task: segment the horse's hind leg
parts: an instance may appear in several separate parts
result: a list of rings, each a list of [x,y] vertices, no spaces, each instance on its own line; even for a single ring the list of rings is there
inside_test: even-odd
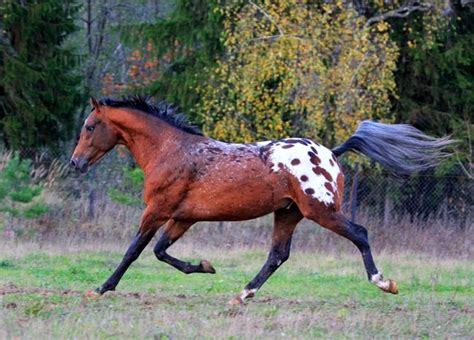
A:
[[[253,280],[249,282],[242,292],[229,302],[231,304],[242,304],[245,299],[253,297],[256,292],[277,269],[289,258],[290,252],[292,235],[297,224],[303,217],[297,206],[293,204],[290,209],[280,209],[274,212],[274,226],[272,238],[272,246],[267,260],[259,273],[255,276]]]
[[[311,219],[322,226],[348,239],[358,248],[361,253],[369,281],[385,292],[396,294],[398,293],[396,282],[392,280],[388,280],[384,281],[382,273],[378,271],[373,259],[369,243],[367,230],[362,226],[354,223],[349,220],[340,212],[333,212],[327,213],[327,211],[315,216],[310,213],[304,216]]]
[[[154,249],[154,252],[158,260],[165,262],[184,273],[188,274],[193,273],[210,273],[214,274],[215,270],[209,262],[205,260],[203,260],[197,265],[182,261],[171,256],[166,251],[168,247],[169,247],[185,233],[195,222],[184,222],[169,220],[163,233],[157,243]]]

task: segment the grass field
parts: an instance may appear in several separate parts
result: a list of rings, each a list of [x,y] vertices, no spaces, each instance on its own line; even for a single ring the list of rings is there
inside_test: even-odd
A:
[[[387,295],[368,283],[359,254],[355,250],[338,254],[311,253],[294,251],[289,261],[271,278],[254,299],[242,306],[228,306],[227,301],[238,293],[260,268],[266,257],[266,250],[242,249],[198,250],[191,246],[178,246],[171,252],[185,259],[196,260],[204,257],[212,262],[217,271],[216,275],[195,274],[187,276],[156,260],[149,248],[126,274],[116,292],[111,292],[97,299],[86,297],[84,293],[102,283],[121,259],[122,252],[118,246],[106,248],[89,244],[64,250],[54,246],[40,247],[36,244],[0,244],[0,338],[120,338],[125,337],[170,338],[197,337],[214,338],[311,337],[342,338],[365,337],[472,338],[474,331],[474,262],[467,259],[438,259],[419,254],[374,254],[386,276],[397,280],[400,291],[399,295]]]

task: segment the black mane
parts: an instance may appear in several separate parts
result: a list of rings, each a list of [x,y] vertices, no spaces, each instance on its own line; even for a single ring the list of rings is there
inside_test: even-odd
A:
[[[154,116],[183,131],[192,134],[199,135],[203,135],[199,128],[188,123],[185,117],[176,106],[165,101],[162,101],[155,105],[152,101],[150,96],[132,95],[134,96],[126,96],[119,100],[108,98],[103,98],[99,100],[99,104],[101,105],[118,108],[126,108],[135,109]]]

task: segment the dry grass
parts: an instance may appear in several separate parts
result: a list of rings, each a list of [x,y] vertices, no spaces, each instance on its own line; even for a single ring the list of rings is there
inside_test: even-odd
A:
[[[138,227],[142,211],[140,208],[130,207],[112,203],[105,197],[97,197],[96,215],[88,219],[87,211],[88,197],[65,200],[45,188],[44,197],[52,208],[46,215],[36,220],[14,219],[12,223],[18,232],[16,238],[51,243],[58,241],[62,243],[89,242],[98,239],[109,242],[127,242],[131,240]],[[360,214],[357,222],[367,227],[373,250],[390,253],[411,252],[423,253],[437,257],[473,258],[474,254],[473,246],[474,240],[474,223],[469,223],[465,228],[447,227],[439,220],[411,221],[407,218],[396,221],[387,228],[383,227],[382,221],[367,214]],[[227,248],[231,246],[240,246],[268,249],[272,230],[272,216],[268,215],[255,220],[241,222],[197,223],[179,242],[205,245],[206,247]],[[308,220],[303,220],[297,228],[294,237],[293,248],[310,251],[329,252],[352,251],[353,247],[348,241]]]

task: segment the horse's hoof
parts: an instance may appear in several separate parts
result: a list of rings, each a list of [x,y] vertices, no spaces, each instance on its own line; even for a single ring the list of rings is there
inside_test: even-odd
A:
[[[380,287],[384,292],[394,294],[398,294],[398,290],[396,282],[393,280],[389,279],[385,282],[388,282],[388,287]]]
[[[200,265],[203,270],[204,274],[205,273],[215,274],[216,272],[216,271],[209,261],[205,260],[201,260]]]
[[[99,295],[103,295],[104,294],[108,291],[115,291],[115,287],[107,287],[106,285],[102,285],[94,290],[95,294]]]
[[[235,297],[227,303],[230,305],[243,305],[243,301],[241,297],[239,296],[237,296]]]
[[[96,299],[100,297],[101,295],[99,291],[97,290],[99,289],[94,289],[96,290],[91,290],[86,292],[85,295],[86,298]]]
[[[389,285],[388,292],[392,294],[398,294],[398,290],[396,282],[393,280],[389,279],[388,282],[389,280]]]

